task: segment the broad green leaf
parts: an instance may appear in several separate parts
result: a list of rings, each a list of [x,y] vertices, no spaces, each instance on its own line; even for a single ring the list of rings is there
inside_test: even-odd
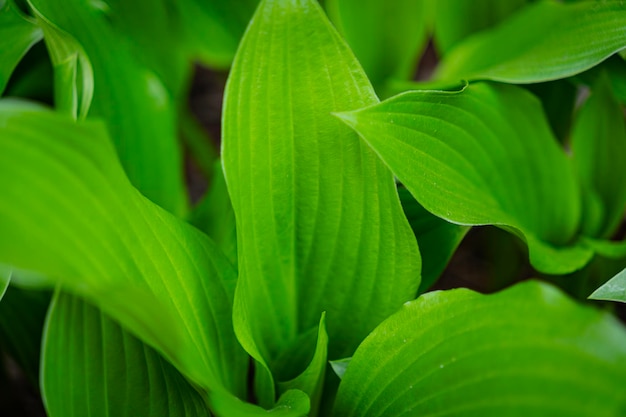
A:
[[[39,379],[39,366],[40,350],[43,326],[46,314],[50,301],[50,294],[46,291],[40,291],[24,290],[11,285],[6,290],[0,304],[0,344],[5,352],[9,353],[16,361],[33,386],[37,386]]]
[[[211,183],[207,192],[203,198],[191,212],[189,222],[199,229],[206,233],[220,248],[232,264],[236,266],[237,260],[237,242],[235,217],[225,181],[221,161],[219,161],[213,164],[213,175],[211,175]]]
[[[57,280],[67,290],[85,297],[159,351],[188,377],[203,388],[214,389],[225,387],[237,395],[245,395],[247,357],[237,344],[230,319],[235,280],[235,270],[206,236],[149,201],[133,188],[124,174],[102,125],[95,122],[74,123],[70,118],[15,101],[5,100],[0,103],[0,179],[5,197],[0,204],[0,229],[4,232],[0,247],[0,262],[26,270],[37,271]]]
[[[399,186],[398,190],[403,209],[411,227],[416,236],[420,249],[422,260],[422,280],[418,292],[422,293],[429,289],[439,277],[457,248],[470,228],[450,223],[435,216],[422,207],[413,197],[407,189]]]
[[[444,57],[435,75],[437,79],[456,81],[460,79],[485,79],[513,83],[532,83],[563,78],[585,71],[626,47],[626,9],[621,1],[611,0],[599,2],[585,1],[569,4],[552,1],[540,1],[526,7],[494,29],[476,35],[459,44]]]
[[[571,146],[574,162],[583,191],[584,203],[582,231],[586,236],[609,239],[623,220],[624,209],[626,205],[626,173],[623,168],[626,164],[626,128],[622,107],[613,95],[608,77],[603,74],[592,88],[591,95],[580,110],[572,131]]]
[[[356,352],[341,382],[333,415],[342,417],[405,416],[535,416],[594,417],[623,415],[626,410],[626,398],[623,394],[622,382],[626,376],[626,330],[612,315],[573,302],[553,287],[530,280],[495,295],[483,295],[464,289],[428,293],[409,303],[378,327],[362,344]]]
[[[0,95],[2,94],[14,69],[30,48],[42,38],[42,30],[28,18],[22,15],[18,8],[14,5],[13,0],[0,1]]]
[[[590,299],[616,301],[626,303],[626,268],[612,278],[595,291],[589,296]]]
[[[187,32],[191,49],[202,63],[214,68],[225,69],[230,66],[244,31],[260,0],[239,0],[235,2],[226,2],[222,0],[188,0],[179,4],[182,24]]]
[[[94,417],[134,417],[139,415],[182,417],[208,417],[210,413],[202,397],[180,373],[154,350],[131,335],[112,320],[107,319],[95,308],[75,297],[57,293],[54,298],[47,321],[46,331],[43,342],[42,371],[41,381],[43,398],[49,417],[85,416]],[[68,391],[72,393],[68,401]]]
[[[326,5],[329,15],[352,49],[377,91],[383,91],[385,81],[391,78],[411,79],[415,71],[418,60],[422,50],[426,46],[427,34],[428,2],[421,0],[397,0],[393,1],[379,0],[327,0]]]
[[[219,417],[255,417],[259,416],[294,417],[304,417],[309,415],[310,406],[309,399],[302,391],[295,390],[291,390],[282,395],[275,407],[270,410],[266,410],[252,404],[243,402],[233,396],[225,395],[210,395],[211,399],[210,402],[212,411]]]
[[[86,2],[79,0],[70,0],[62,2],[52,2],[41,0],[28,0],[30,4],[40,17],[70,36],[83,51],[93,71],[93,97],[88,116],[102,118],[106,123],[124,168],[132,183],[146,196],[171,212],[181,216],[187,211],[187,199],[184,187],[181,152],[177,137],[178,98],[176,88],[171,87],[173,81],[159,78],[159,69],[147,67],[134,41],[122,32],[115,31],[110,20],[116,20],[109,15],[111,11],[100,2]],[[52,56],[74,46],[47,42]],[[56,88],[65,91],[75,89],[69,77],[55,76],[66,81],[57,83]]]
[[[434,30],[433,39],[439,53],[444,56],[457,44],[473,34],[493,27],[527,4],[529,0],[509,0],[505,1],[499,0],[436,0],[435,5]]]
[[[265,0],[261,4],[248,29],[235,59],[226,90],[223,130],[223,163],[237,223],[238,265],[240,273],[235,297],[234,318],[237,335],[244,347],[258,362],[267,366],[297,341],[301,335],[317,327],[321,312],[326,311],[330,359],[348,356],[372,329],[405,301],[414,297],[419,283],[419,255],[415,239],[401,210],[392,175],[369,148],[349,129],[332,117],[331,112],[354,109],[377,102],[376,96],[350,50],[327,20],[318,4],[312,0]],[[300,372],[308,365],[302,362]]]
[[[575,175],[570,162],[550,131],[537,99],[520,87],[482,83],[468,86],[463,92],[418,91],[402,94],[375,106],[354,112],[339,114],[340,118],[353,127],[378,154],[423,207],[437,216],[454,223],[465,225],[497,225],[520,235],[529,245],[531,264],[540,271],[552,274],[562,274],[581,268],[591,257],[592,251],[574,243],[581,216],[581,198]]]

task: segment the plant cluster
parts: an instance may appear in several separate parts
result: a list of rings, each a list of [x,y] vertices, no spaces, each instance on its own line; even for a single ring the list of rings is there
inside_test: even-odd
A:
[[[50,417],[199,416],[246,417],[261,416],[618,416],[626,414],[626,329],[614,313],[616,305],[586,299],[626,301],[626,243],[621,234],[626,204],[626,1],[331,0],[183,0],[0,0],[0,221],[0,344],[38,385]],[[502,290],[488,296],[468,289],[431,291],[470,228],[496,225],[524,254],[538,279],[515,284],[511,277],[501,277]],[[214,149],[189,110],[188,99],[195,62],[227,74],[219,150]],[[184,170],[186,151],[210,184],[199,202],[191,204]],[[439,58],[432,74],[415,78],[419,58],[435,51]]]

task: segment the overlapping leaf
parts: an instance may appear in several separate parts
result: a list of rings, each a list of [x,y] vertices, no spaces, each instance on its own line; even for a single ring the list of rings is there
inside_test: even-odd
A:
[[[147,200],[132,187],[123,173],[101,124],[93,123],[75,124],[68,118],[13,101],[3,101],[0,107],[0,173],[5,197],[0,204],[0,225],[4,238],[0,244],[0,262],[44,273],[62,284],[64,288],[85,296],[157,349],[187,376],[204,388],[217,389],[224,386],[239,396],[245,393],[247,358],[237,344],[230,321],[235,272],[211,241],[198,231]]]
[[[531,263],[545,273],[560,274],[570,272],[583,266],[591,258],[592,250],[574,244],[581,216],[581,199],[577,181],[570,162],[552,135],[537,100],[521,88],[503,85],[475,84],[460,92],[422,91],[403,94],[370,108],[340,115],[343,120],[353,127],[382,158],[400,180],[428,211],[457,224],[474,225],[492,224],[507,228],[523,237],[529,246]]]
[[[224,168],[237,223],[240,274],[235,301],[235,325],[238,336],[245,348],[259,361],[268,365],[296,342],[299,336],[317,328],[320,314],[326,311],[330,358],[345,356],[385,317],[414,295],[419,284],[419,256],[414,237],[401,210],[392,176],[371,150],[352,132],[331,116],[331,112],[358,108],[377,101],[371,86],[347,46],[332,27],[317,4],[312,0],[266,1],[261,4],[243,40],[234,63],[226,91],[223,139]]]
[[[40,28],[20,13],[12,0],[8,0],[0,3],[0,94],[2,94],[13,71],[21,59],[32,46],[42,38],[42,32]]]
[[[534,282],[527,282],[497,294],[485,296],[465,289],[428,293],[409,303],[378,327],[363,343],[354,355],[342,380],[333,415],[342,417],[405,416],[568,416],[608,417],[622,415],[626,410],[626,401],[620,384],[626,376],[626,330],[613,316],[574,303],[552,287]]]
[[[541,1],[527,7],[494,29],[469,38],[446,55],[435,75],[438,79],[454,81],[461,79],[485,79],[515,83],[532,83],[568,77],[590,68],[626,47],[626,9],[622,1],[610,0],[600,2],[584,1],[568,4],[550,1]]]

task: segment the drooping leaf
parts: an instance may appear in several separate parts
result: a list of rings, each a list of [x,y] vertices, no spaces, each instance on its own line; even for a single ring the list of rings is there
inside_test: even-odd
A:
[[[538,100],[520,87],[482,83],[468,86],[463,92],[418,91],[402,94],[375,106],[338,116],[354,128],[381,157],[422,206],[435,215],[457,224],[472,225],[491,224],[506,228],[526,240],[530,251],[530,260],[534,267],[545,273],[562,274],[576,270],[588,262],[593,252],[579,244],[573,244],[579,225],[581,213],[580,192],[571,164],[551,133]]]
[[[14,5],[13,0],[8,0],[0,4],[0,95],[2,94],[13,71],[19,62],[32,46],[42,38],[42,32],[40,28],[29,19],[21,14],[17,7]]]
[[[428,293],[409,303],[377,328],[357,350],[340,385],[334,415],[343,417],[404,416],[564,416],[618,416],[626,412],[626,403],[621,384],[626,375],[626,330],[613,316],[573,302],[553,287],[530,281],[496,294],[486,296],[464,289]]]
[[[146,196],[171,212],[181,216],[187,211],[187,199],[184,187],[181,152],[177,137],[178,97],[182,86],[172,86],[176,81],[159,78],[163,71],[145,66],[147,60],[131,38],[121,31],[114,30],[115,15],[110,15],[113,11],[102,2],[86,2],[78,0],[55,2],[40,0],[28,0],[40,20],[48,22],[68,36],[51,43],[46,39],[51,55],[80,47],[93,70],[93,96],[88,116],[102,118],[106,123],[125,170],[131,181]],[[54,77],[59,81],[54,88],[64,91],[72,91],[76,88],[68,74]],[[175,54],[171,61],[179,65],[187,65]],[[69,36],[74,42],[64,43]],[[150,20],[151,13],[143,17]]]
[[[589,299],[615,301],[626,303],[626,268],[612,278],[595,291],[589,296]]]
[[[422,50],[426,45],[427,36],[429,2],[420,0],[398,0],[394,1],[376,0],[327,0],[325,5],[333,22],[345,38],[373,84],[379,92],[384,92],[384,84],[390,77],[404,80],[411,79],[414,73]]]
[[[457,248],[470,228],[451,223],[433,215],[425,209],[417,202],[406,188],[400,186],[398,190],[403,209],[411,227],[416,236],[420,249],[422,260],[422,279],[418,293],[422,293],[432,286],[439,277]]]
[[[477,0],[470,1],[448,0],[436,0],[433,38],[440,55],[445,56],[456,45],[471,35],[493,27],[527,4],[529,0]]]
[[[442,61],[435,75],[437,79],[455,81],[462,79],[486,79],[514,83],[532,83],[568,77],[590,68],[626,47],[626,9],[621,1],[585,1],[569,4],[551,1],[540,1],[526,7],[494,29],[476,35],[457,45]]]
[[[85,297],[158,350],[186,376],[204,388],[213,389],[225,387],[237,395],[245,395],[247,358],[235,339],[230,319],[235,277],[234,269],[206,236],[147,200],[130,185],[120,166],[102,124],[93,122],[74,123],[70,118],[15,101],[5,100],[0,103],[0,179],[5,197],[0,204],[0,229],[4,232],[0,248],[0,262],[44,274],[62,284],[63,288]]]
[[[571,144],[573,159],[583,190],[584,204],[582,232],[589,236],[600,238],[610,238],[623,219],[624,209],[626,205],[626,173],[623,168],[626,164],[626,126],[621,106],[613,95],[608,77],[604,74],[597,81],[591,91],[591,95],[579,112],[572,133]]]
[[[42,393],[49,417],[85,416],[94,417],[133,417],[141,415],[192,417],[209,417],[209,411],[202,397],[180,373],[154,350],[131,335],[112,320],[104,320],[99,310],[75,298],[57,292],[51,306],[43,342]],[[72,401],[67,400],[68,391],[72,394]],[[115,346],[113,351],[108,346]],[[67,302],[59,302],[65,298]]]
[[[264,0],[246,33],[236,57],[226,90],[223,139],[223,158],[227,183],[236,217],[240,274],[235,299],[235,326],[239,340],[256,360],[267,366],[303,334],[318,326],[319,315],[326,310],[330,358],[346,356],[385,317],[414,295],[419,283],[419,256],[414,237],[402,212],[391,173],[356,135],[332,117],[331,112],[357,108],[377,101],[372,89],[349,49],[327,20],[318,4],[311,0]],[[342,322],[350,322],[350,329],[342,326]]]

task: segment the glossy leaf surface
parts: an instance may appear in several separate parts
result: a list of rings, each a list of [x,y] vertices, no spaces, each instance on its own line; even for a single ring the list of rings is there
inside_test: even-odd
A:
[[[626,377],[626,330],[612,315],[574,303],[553,287],[535,282],[526,282],[497,294],[485,296],[465,289],[428,293],[409,303],[378,327],[357,350],[341,382],[334,412],[335,416],[349,417],[398,416],[551,416],[617,416],[626,411],[626,402],[620,382]]]
[[[198,231],[147,200],[132,187],[124,174],[101,123],[75,123],[69,118],[16,101],[3,101],[0,107],[0,174],[6,199],[0,205],[0,225],[5,237],[0,244],[0,262],[43,273],[61,283],[64,288],[85,297],[130,329],[172,361],[186,376],[205,388],[217,389],[224,386],[240,396],[245,392],[247,357],[237,344],[230,320],[235,278],[234,270],[211,241]]]
[[[32,46],[42,38],[42,32],[40,28],[21,14],[17,7],[14,5],[13,0],[9,0],[4,2],[0,2],[0,95],[2,94],[13,71],[19,62]]]
[[[326,311],[330,358],[345,356],[385,317],[414,295],[419,283],[419,256],[413,235],[401,210],[392,175],[369,148],[348,128],[332,117],[331,112],[358,108],[378,101],[365,75],[347,46],[327,20],[319,5],[311,0],[263,1],[243,40],[234,63],[226,91],[223,139],[224,168],[237,222],[240,275],[235,299],[235,325],[239,339],[256,360],[267,365],[295,342],[300,335],[317,327],[320,314]]]
[[[155,351],[130,334],[95,308],[74,297],[56,293],[48,319],[43,345],[42,388],[44,400],[49,417],[134,417],[140,415],[158,415],[176,417],[206,417],[210,415],[202,397],[178,371]],[[71,390],[72,400],[67,399],[67,390]],[[59,303],[64,297],[67,302]]]
[[[581,197],[572,166],[550,131],[537,99],[519,87],[483,83],[471,85],[461,92],[423,91],[409,92],[363,110],[338,115],[355,129],[380,156],[423,207],[437,216],[457,224],[470,225],[491,224],[506,228],[522,236],[529,245],[531,264],[543,272],[559,274],[573,271],[583,266],[591,256],[591,250],[570,243],[576,238],[581,215]]]
[[[586,70],[626,47],[626,9],[621,1],[602,1],[604,2],[584,1],[568,4],[550,1],[541,1],[525,8],[494,29],[469,38],[451,51],[441,63],[435,76],[439,79],[454,81],[461,79],[486,79],[514,83],[532,83],[568,77]]]
[[[623,270],[595,291],[589,297],[590,299],[601,300],[616,301],[626,303],[626,270]]]

